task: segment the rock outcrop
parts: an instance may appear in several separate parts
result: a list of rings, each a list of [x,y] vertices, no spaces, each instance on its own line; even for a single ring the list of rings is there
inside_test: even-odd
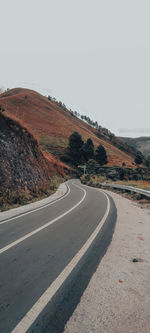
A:
[[[23,201],[28,196],[35,196],[42,191],[46,191],[49,186],[49,181],[52,174],[50,166],[40,149],[38,144],[36,140],[30,132],[26,129],[21,126],[18,122],[11,119],[0,112],[0,207],[5,205],[8,203],[19,203],[19,200]]]

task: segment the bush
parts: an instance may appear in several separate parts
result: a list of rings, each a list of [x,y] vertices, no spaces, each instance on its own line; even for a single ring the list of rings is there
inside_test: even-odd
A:
[[[91,173],[95,174],[93,173],[98,173],[99,171],[99,165],[94,159],[90,159],[87,164],[87,169],[88,173],[93,174]]]

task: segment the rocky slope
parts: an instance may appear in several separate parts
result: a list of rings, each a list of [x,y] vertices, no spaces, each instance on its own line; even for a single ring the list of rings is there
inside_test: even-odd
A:
[[[53,174],[53,164],[47,161],[40,149],[36,139],[33,136],[27,129],[23,127],[17,122],[0,112],[0,207],[3,208],[8,204],[24,203],[27,200],[37,196],[41,193],[46,192],[50,189],[50,179]],[[60,174],[63,170],[59,170]],[[57,167],[56,172],[57,174]]]

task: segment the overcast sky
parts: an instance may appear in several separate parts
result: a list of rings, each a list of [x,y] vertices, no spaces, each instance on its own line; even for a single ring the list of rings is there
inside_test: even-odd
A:
[[[101,125],[109,129],[117,135],[128,136],[150,136],[150,0],[0,0],[0,30],[1,34],[0,43],[0,87],[8,88],[17,87],[28,87],[61,100],[70,108],[90,117]]]

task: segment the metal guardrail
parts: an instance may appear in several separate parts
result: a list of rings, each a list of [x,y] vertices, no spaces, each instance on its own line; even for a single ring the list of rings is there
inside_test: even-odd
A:
[[[150,191],[145,190],[143,189],[137,188],[130,186],[118,185],[114,184],[102,183],[101,185],[108,187],[119,189],[126,190],[131,192],[135,192],[143,195],[147,197],[150,197]]]

